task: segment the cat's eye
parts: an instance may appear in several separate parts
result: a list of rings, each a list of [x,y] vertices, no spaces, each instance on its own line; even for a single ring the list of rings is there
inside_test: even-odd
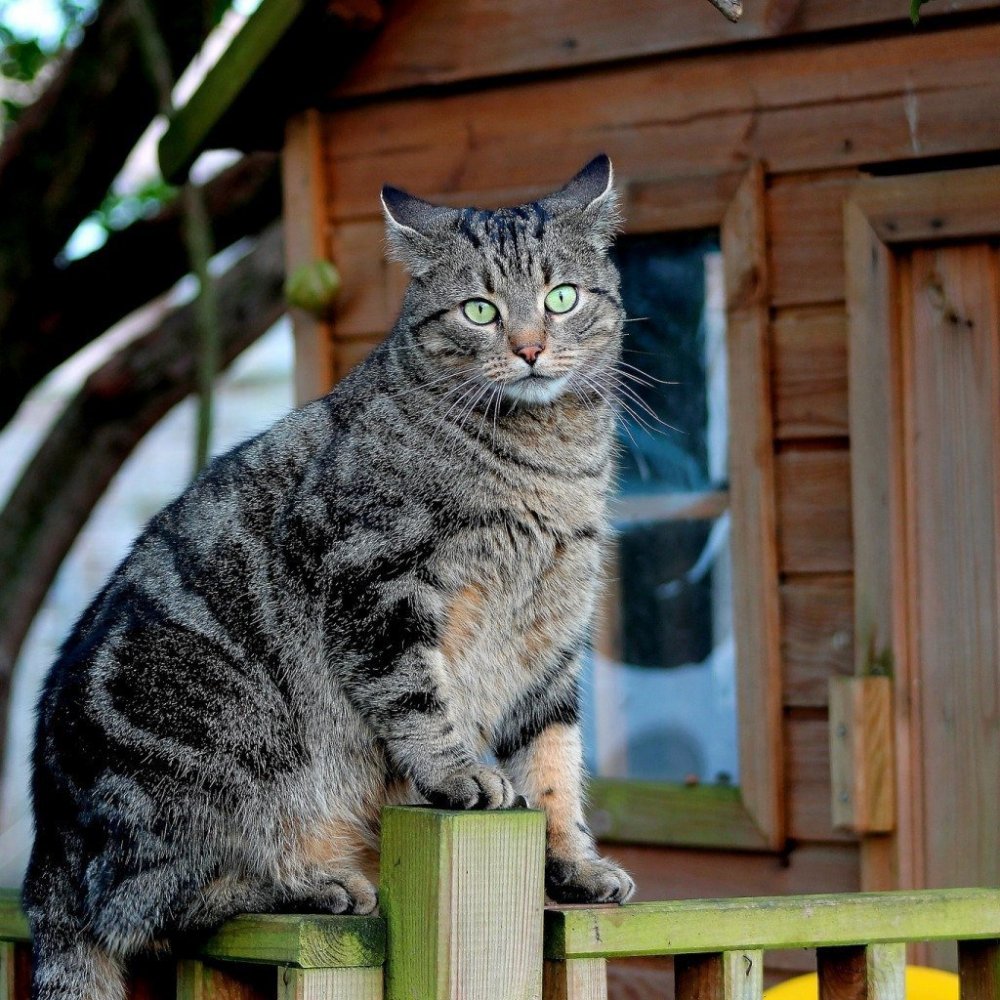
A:
[[[484,299],[473,299],[463,303],[463,312],[466,318],[478,325],[486,325],[494,322],[498,314],[496,306]]]
[[[562,284],[549,291],[544,300],[546,309],[553,313],[559,314],[569,312],[575,305],[578,298],[578,293],[575,286],[568,284]]]

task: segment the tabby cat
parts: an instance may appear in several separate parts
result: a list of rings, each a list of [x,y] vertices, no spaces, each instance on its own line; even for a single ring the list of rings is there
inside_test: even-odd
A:
[[[601,155],[558,192],[533,204],[491,211],[437,207],[391,187],[382,190],[389,245],[412,277],[393,334],[330,394],[293,412],[267,431],[218,459],[175,501],[154,517],[65,643],[40,697],[33,783],[36,837],[23,893],[34,939],[36,1000],[119,1000],[126,959],[246,911],[372,912],[377,892],[364,872],[377,845],[380,807],[389,802],[424,802],[450,809],[507,808],[526,800],[547,812],[547,891],[560,901],[626,901],[634,890],[629,875],[597,854],[582,812],[577,679],[592,616],[615,452],[609,378],[619,357],[623,318],[617,271],[607,255],[617,221],[610,161]]]

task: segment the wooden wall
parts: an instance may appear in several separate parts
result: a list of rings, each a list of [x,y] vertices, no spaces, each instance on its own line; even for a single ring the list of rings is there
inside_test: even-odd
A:
[[[643,898],[853,890],[861,885],[857,841],[831,825],[827,709],[827,679],[852,672],[852,554],[842,205],[853,182],[866,171],[935,158],[937,164],[1000,153],[1000,3],[957,3],[915,32],[907,22],[904,2],[746,2],[751,20],[726,41],[715,14],[702,0],[675,25],[669,3],[637,3],[626,19],[602,0],[551,5],[574,25],[561,35],[547,14],[536,33],[532,18],[545,4],[465,4],[429,0],[399,4],[383,37],[317,120],[314,138],[320,157],[315,225],[345,284],[335,317],[314,335],[329,338],[329,367],[319,381],[336,380],[369,350],[392,325],[405,278],[384,260],[377,190],[386,181],[442,203],[491,205],[523,201],[558,186],[598,150],[612,155],[631,230],[681,229],[718,223],[739,180],[754,161],[765,165],[768,250],[771,281],[770,326],[780,575],[772,584],[780,592],[788,847],[781,856],[614,846],[611,850],[634,869]],[[662,966],[648,964],[619,977],[618,996],[644,996],[665,988]],[[782,968],[807,968],[810,958],[801,954],[778,957]],[[754,47],[749,42],[767,33],[789,37]],[[523,46],[498,44],[497,38],[525,40]]]

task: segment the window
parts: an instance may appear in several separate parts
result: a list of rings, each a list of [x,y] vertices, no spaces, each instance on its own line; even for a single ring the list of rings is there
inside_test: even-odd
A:
[[[722,263],[717,231],[624,238],[616,251],[628,315],[620,444],[619,492],[612,510],[618,538],[608,571],[611,576],[604,626],[595,643],[585,704],[590,773],[608,777],[729,785],[738,778],[738,763],[728,490],[728,433],[725,326]]]
[[[729,189],[736,192],[726,205],[715,187],[694,205],[684,178],[646,184],[627,213],[641,234],[624,237],[617,247],[629,317],[626,363],[642,370],[624,369],[644,382],[626,380],[631,415],[625,413],[620,487],[613,514],[620,532],[609,570],[603,622],[595,643],[584,701],[590,784],[590,821],[597,835],[608,840],[726,848],[779,849],[784,837],[781,671],[763,170],[756,164]],[[652,234],[663,218],[683,218],[715,229]]]

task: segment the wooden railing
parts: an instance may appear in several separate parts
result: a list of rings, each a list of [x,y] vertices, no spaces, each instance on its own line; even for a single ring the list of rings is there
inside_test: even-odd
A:
[[[640,903],[625,906],[543,907],[544,818],[539,812],[453,813],[427,809],[391,808],[383,816],[380,917],[250,915],[229,921],[189,956],[139,968],[130,994],[135,1000],[176,996],[178,1000],[544,1000],[603,1000],[607,997],[606,960],[637,956],[674,956],[677,1000],[758,1000],[762,993],[764,952],[781,948],[816,948],[821,1000],[902,1000],[905,943],[948,940],[958,941],[962,1000],[1000,1000],[1000,890],[978,889]],[[0,895],[0,1000],[20,1000],[29,994],[28,928],[13,890]]]

